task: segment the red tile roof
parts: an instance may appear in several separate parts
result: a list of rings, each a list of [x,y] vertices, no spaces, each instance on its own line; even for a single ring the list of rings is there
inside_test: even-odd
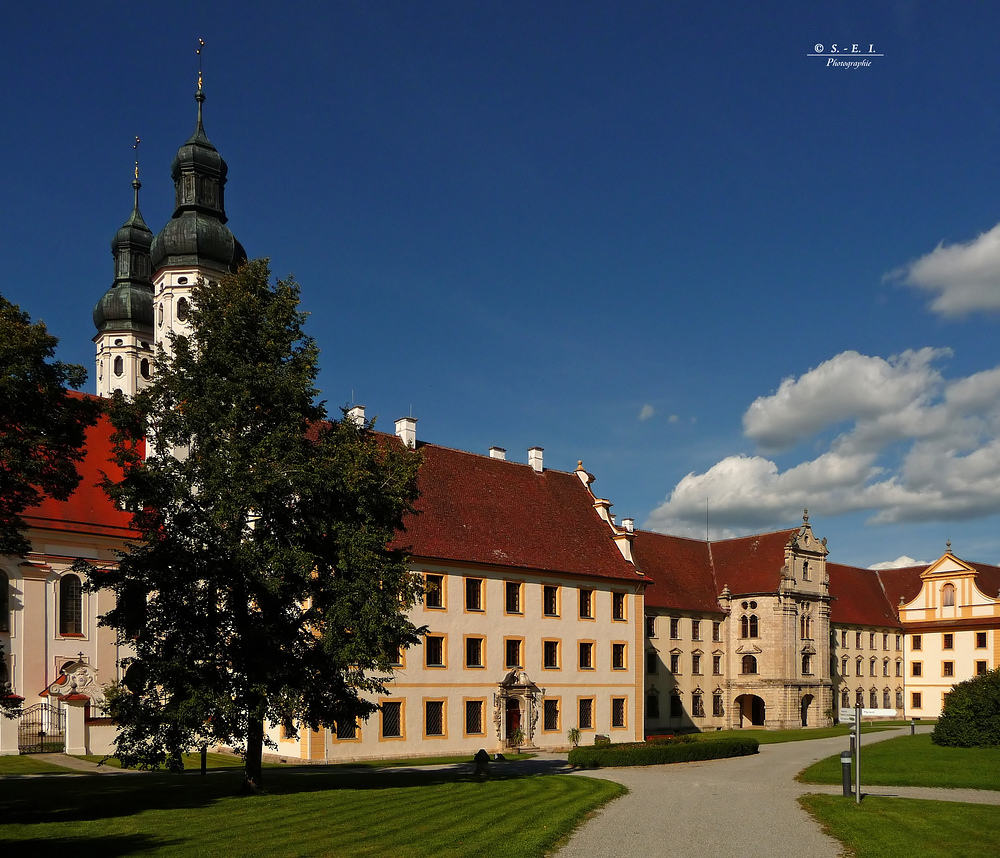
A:
[[[82,479],[73,494],[64,502],[45,497],[40,504],[25,511],[23,517],[31,527],[62,532],[109,536],[125,539],[135,535],[130,526],[131,516],[111,502],[100,487],[103,472],[114,479],[120,478],[121,470],[110,460],[112,427],[107,417],[102,414],[96,425],[87,429],[85,458],[77,467]]]
[[[612,529],[594,510],[592,494],[575,474],[547,469],[538,474],[528,465],[418,442],[418,448],[425,458],[418,475],[421,496],[415,505],[420,514],[408,517],[399,544],[408,546],[415,557],[468,563],[497,565],[525,569],[644,583],[644,578],[624,558],[612,539]]]
[[[898,617],[880,579],[880,572],[827,562],[831,600],[831,623],[842,625],[888,626],[900,627]]]
[[[876,572],[878,576],[888,604],[894,614],[898,616],[897,609],[901,600],[908,602],[915,598],[920,591],[922,584],[920,577],[921,573],[926,569],[927,565],[904,567],[880,570]]]
[[[723,614],[717,601],[719,592],[712,569],[709,544],[703,541],[645,531],[636,531],[633,546],[633,555],[639,567],[651,580],[651,585],[645,592],[645,604],[649,607]]]
[[[710,545],[716,576],[720,589],[727,585],[733,594],[776,592],[780,587],[782,570],[785,564],[785,549],[790,539],[798,533],[798,528],[715,542]]]

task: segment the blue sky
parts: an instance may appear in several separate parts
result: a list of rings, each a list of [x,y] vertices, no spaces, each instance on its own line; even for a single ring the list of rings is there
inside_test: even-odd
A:
[[[155,232],[172,214],[170,160],[195,126],[196,39],[205,38],[205,130],[229,163],[228,223],[252,256],[269,256],[275,275],[295,274],[321,351],[321,387],[331,407],[362,402],[385,429],[412,410],[422,440],[485,453],[494,444],[522,462],[529,446],[544,446],[546,466],[571,470],[581,458],[618,514],[667,531],[704,536],[706,500],[712,537],[794,526],[807,505],[817,534],[829,537],[833,560],[864,566],[901,557],[934,560],[948,538],[965,558],[1000,563],[1000,314],[1000,174],[995,41],[1000,9],[990,4],[889,3],[427,2],[89,4],[7,4],[0,14],[5,204],[0,211],[1,291],[60,337],[60,358],[93,367],[91,308],[113,280],[109,242],[131,209],[132,137],[141,136],[141,212]],[[834,46],[884,54],[860,69],[828,65]]]

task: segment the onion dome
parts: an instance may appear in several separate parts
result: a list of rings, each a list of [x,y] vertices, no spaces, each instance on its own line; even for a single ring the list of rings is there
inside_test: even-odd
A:
[[[153,235],[141,216],[138,199],[140,186],[137,168],[133,186],[135,195],[133,213],[117,232],[111,244],[111,249],[115,262],[115,279],[111,287],[98,302],[93,311],[93,321],[99,332],[133,330],[137,328],[153,329],[153,286],[151,278],[152,269],[150,255]]]
[[[195,132],[178,151],[172,163],[172,176],[175,186],[175,210],[172,217],[153,241],[151,255],[154,271],[167,266],[196,267],[226,273],[236,270],[246,259],[246,252],[226,225],[227,218],[224,207],[224,190],[228,168],[225,161],[208,138],[203,128],[202,109],[205,96],[200,86],[197,93],[198,113]]]

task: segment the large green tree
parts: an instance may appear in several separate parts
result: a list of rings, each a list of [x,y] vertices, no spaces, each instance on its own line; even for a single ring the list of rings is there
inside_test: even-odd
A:
[[[96,422],[102,405],[98,400],[72,394],[69,389],[77,389],[86,381],[86,370],[81,366],[53,360],[57,342],[42,322],[32,323],[29,316],[0,295],[0,554],[22,555],[31,550],[22,513],[48,496],[60,500],[68,499],[81,480],[76,464],[83,459],[86,428]]]
[[[115,752],[126,765],[177,765],[181,752],[209,742],[233,745],[245,755],[247,789],[260,789],[265,724],[315,728],[374,713],[370,695],[384,693],[397,647],[414,644],[419,637],[406,612],[420,592],[402,551],[391,547],[415,498],[419,454],[347,417],[329,422],[315,388],[318,348],[303,332],[297,284],[271,280],[266,261],[255,261],[215,284],[199,283],[193,293],[190,336],[172,338],[172,354],[159,353],[154,381],[131,401],[117,395],[110,409],[123,480],[105,486],[111,498],[131,511],[139,536],[112,568],[89,568],[90,587],[112,589],[118,602],[100,621],[116,630],[120,644],[130,647],[123,681],[107,702],[120,727]]]

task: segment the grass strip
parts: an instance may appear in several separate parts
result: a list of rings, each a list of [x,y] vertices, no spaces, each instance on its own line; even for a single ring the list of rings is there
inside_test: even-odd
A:
[[[1000,817],[995,806],[979,805],[909,799],[866,797],[860,805],[842,797],[822,795],[805,795],[798,800],[820,823],[828,834],[840,841],[854,858],[955,858],[995,858],[1000,837]]]
[[[589,768],[608,767],[641,766],[726,758],[756,754],[759,744],[756,737],[745,736],[719,739],[714,741],[694,742],[684,741],[667,744],[634,744],[598,745],[574,748],[568,755],[570,765]]]
[[[0,775],[49,774],[64,774],[75,771],[38,758],[32,755],[5,755],[0,757]]]
[[[848,725],[839,725],[831,727],[815,728],[801,728],[781,730],[725,730],[693,734],[700,741],[711,741],[717,738],[736,738],[751,735],[761,744],[773,744],[827,738],[838,736],[847,736],[853,728]],[[904,725],[886,725],[866,726],[862,724],[862,733],[873,733],[897,728]]]
[[[933,745],[929,734],[919,734],[914,736],[904,736],[869,745],[862,744],[861,759],[861,777],[863,785],[914,786],[1000,790],[1000,748],[956,748]],[[807,783],[840,784],[842,779],[840,756],[835,754],[812,765],[799,774],[798,780]]]
[[[209,778],[152,774],[139,778],[92,778],[84,791],[74,779],[22,779],[0,782],[0,843],[16,854],[33,854],[64,846],[77,855],[124,856],[156,851],[159,856],[326,856],[399,856],[403,858],[482,856],[544,856],[590,812],[626,790],[610,781],[558,775],[506,776],[497,773],[484,779],[451,770],[346,772],[314,767],[270,769],[264,776],[266,795],[243,797],[237,795],[242,779],[239,771],[219,771]]]

